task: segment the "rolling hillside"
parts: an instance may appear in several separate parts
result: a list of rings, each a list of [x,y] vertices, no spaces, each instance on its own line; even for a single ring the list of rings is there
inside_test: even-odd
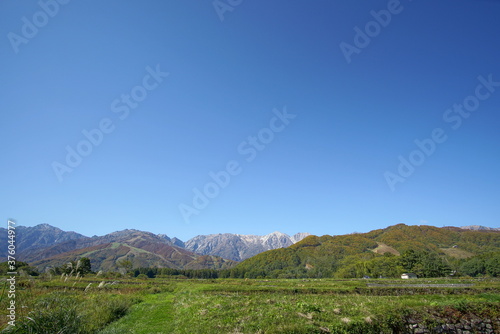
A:
[[[286,247],[306,237],[309,233],[299,233],[291,236],[278,232],[274,232],[264,236],[228,234],[199,235],[185,242],[175,238],[171,238],[164,234],[158,234],[130,229],[115,232],[102,236],[89,237],[73,232],[67,232],[47,224],[41,224],[31,227],[17,226],[17,257],[19,261],[27,262],[36,266],[43,271],[51,267],[58,266],[83,256],[90,257],[94,270],[118,270],[117,261],[124,259],[132,261],[134,267],[166,267],[176,269],[219,269],[234,266],[237,262],[270,249]],[[0,234],[7,240],[7,230],[0,227]],[[5,261],[7,254],[5,249],[0,254],[0,261]]]
[[[16,246],[18,250],[22,250],[23,253],[27,254],[31,253],[35,254],[42,249],[49,247],[55,244],[74,241],[83,239],[87,239],[87,237],[75,232],[64,231],[48,224],[40,224],[33,227],[20,226],[16,226]],[[0,236],[3,240],[7,240],[7,229],[3,228],[0,228]],[[0,257],[7,257],[7,248],[3,246],[0,250]]]
[[[66,232],[46,224],[33,227],[19,227],[17,260],[32,264],[42,271],[85,257],[90,258],[93,270],[115,271],[120,270],[120,260],[129,260],[134,268],[145,267],[184,269],[229,269],[228,275],[234,277],[344,277],[381,276],[396,277],[403,271],[413,270],[423,275],[436,275],[440,273],[457,271],[464,260],[483,254],[479,260],[469,265],[467,272],[480,274],[487,271],[496,272],[496,263],[486,263],[497,256],[495,252],[500,252],[500,230],[479,228],[465,229],[455,227],[411,226],[400,224],[369,232],[335,236],[308,236],[301,234],[290,237],[282,233],[275,232],[265,236],[222,234],[196,237],[185,243],[175,238],[132,229],[114,232],[103,236],[87,237],[74,232]],[[242,259],[249,258],[239,264],[225,257]],[[224,258],[214,255],[221,254]],[[3,228],[0,233],[6,233]]]
[[[47,269],[61,266],[71,261],[82,257],[86,257],[90,259],[92,266],[92,270],[96,271],[100,270],[107,271],[120,271],[120,260],[130,260],[134,268],[143,267],[152,267],[180,269],[224,269],[235,265],[237,263],[230,260],[226,260],[216,256],[204,256],[193,253],[177,247],[156,243],[152,243],[148,240],[142,240],[149,243],[146,246],[133,247],[134,242],[124,243],[113,242],[62,253],[52,257],[30,263],[45,272]]]
[[[404,263],[400,265],[401,253],[410,261],[412,257],[427,256],[425,263],[437,267],[433,269],[415,267],[423,272],[427,270],[433,270],[452,271],[456,259],[500,251],[500,232],[491,230],[468,230],[452,227],[439,228],[431,226],[410,226],[399,224],[394,226],[365,233],[335,236],[310,236],[287,248],[273,250],[262,253],[244,261],[233,269],[231,275],[237,277],[358,277],[367,272],[378,275],[396,277],[405,269]]]
[[[46,243],[39,242],[36,247],[19,247],[26,244],[22,234],[18,236],[19,241],[17,259],[31,264],[43,272],[49,269],[78,259],[82,257],[88,257],[91,261],[93,270],[115,271],[119,270],[118,261],[123,260],[130,260],[134,267],[165,267],[177,269],[219,269],[233,267],[236,262],[215,256],[200,255],[176,246],[170,239],[147,232],[130,229],[115,232],[99,237],[87,237],[69,232],[64,232],[54,227],[38,225],[34,227],[25,229],[34,229],[39,235],[38,239],[46,240]],[[55,232],[63,235],[63,238],[48,237]]]

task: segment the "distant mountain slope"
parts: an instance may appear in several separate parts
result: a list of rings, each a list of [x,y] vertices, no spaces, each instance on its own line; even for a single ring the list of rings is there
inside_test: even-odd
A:
[[[148,240],[143,240],[150,244],[147,246],[137,247],[131,246],[135,242],[125,243],[121,243],[113,242],[75,250],[63,253],[41,260],[30,263],[45,272],[49,268],[57,267],[76,259],[83,257],[89,257],[94,271],[102,270],[105,271],[117,271],[121,268],[119,264],[121,260],[130,260],[134,268],[143,267],[164,267],[178,269],[223,269],[232,267],[237,263],[214,256],[202,256],[177,247],[170,246],[165,244],[152,243]]]
[[[88,257],[91,261],[93,270],[118,270],[118,260],[125,259],[131,260],[135,267],[141,266],[145,267],[154,266],[181,269],[214,269],[227,268],[235,265],[235,262],[215,256],[204,256],[176,246],[167,236],[160,236],[152,233],[130,229],[115,232],[99,237],[95,236],[91,238],[72,232],[65,232],[49,225],[44,224],[33,227],[17,227],[17,260],[27,262],[36,266],[43,272],[51,267],[58,266],[83,256]],[[28,245],[31,241],[35,245]]]
[[[462,229],[473,230],[477,230],[494,231],[500,231],[500,228],[495,228],[487,227],[479,225],[471,225],[467,226],[465,226],[459,227]]]
[[[408,249],[418,249],[439,252],[443,248],[447,248],[455,246],[474,254],[480,254],[499,250],[500,246],[500,233],[494,230],[476,231],[445,227],[441,228],[426,225],[414,226],[409,226],[402,224],[386,227],[388,228],[372,231],[364,234],[367,238],[382,242],[394,248],[400,252],[403,252]]]
[[[103,236],[86,237],[75,232],[66,232],[47,224],[42,224],[32,227],[17,226],[17,248],[16,259],[36,265],[41,270],[60,265],[83,256],[89,257],[94,270],[118,270],[118,261],[125,259],[131,260],[135,267],[166,267],[180,269],[211,269],[230,268],[237,264],[233,261],[246,260],[233,270],[240,273],[250,272],[265,276],[271,273],[307,272],[316,277],[336,272],[350,258],[367,258],[380,257],[386,252],[397,256],[408,250],[426,251],[437,256],[464,259],[476,255],[500,251],[500,230],[473,225],[460,228],[456,227],[410,226],[401,224],[365,233],[335,236],[312,236],[307,233],[301,233],[291,236],[278,232],[274,232],[264,236],[229,234],[218,234],[198,236],[184,243],[179,239],[132,229],[114,232]],[[0,232],[6,240],[7,230],[0,227]],[[1,260],[5,261],[5,246]]]
[[[164,239],[171,244],[178,247],[185,248],[185,245],[183,241],[175,237],[174,238],[170,238],[165,234],[160,234],[156,235]]]
[[[291,243],[296,243],[300,241],[311,234],[306,232],[299,232],[290,237],[290,240],[293,242]]]
[[[33,227],[17,226],[17,260],[35,264],[42,269],[72,260],[81,255],[89,253],[94,267],[106,270],[116,270],[116,261],[124,256],[133,257],[135,266],[167,266],[173,268],[221,268],[230,267],[236,263],[217,258],[219,256],[236,262],[267,250],[285,247],[303,239],[309,233],[299,233],[291,237],[280,232],[276,232],[263,236],[225,234],[202,236],[198,236],[185,243],[177,238],[171,238],[164,234],[155,234],[148,232],[129,229],[118,231],[102,236],[89,237],[73,232],[67,232],[47,224],[41,224]],[[0,227],[0,232],[6,240],[7,230]],[[3,248],[0,258],[5,258],[7,248]]]
[[[380,253],[381,245],[392,256],[409,250],[426,251],[437,256],[454,255],[458,258],[491,252],[500,251],[500,231],[473,231],[454,228],[439,228],[431,226],[410,226],[399,224],[394,226],[365,233],[335,236],[308,236],[301,241],[286,248],[271,250],[257,255],[242,262],[233,269],[233,276],[238,277],[278,277],[282,275],[294,277],[306,275],[313,277],[331,276],[345,264],[345,259],[352,257],[369,259],[378,256],[374,252]],[[457,250],[455,252],[449,251],[449,249]]]
[[[74,240],[84,239],[88,238],[76,232],[68,232],[52,226],[48,224],[40,224],[33,227],[20,226],[16,226],[16,246],[18,251],[27,252],[34,252],[38,249],[54,245],[54,244]],[[7,240],[7,229],[4,228],[0,228],[0,235],[3,240]],[[3,246],[0,252],[0,257],[7,257],[7,248]]]
[[[197,253],[207,255],[215,255],[236,261],[241,261],[268,250],[287,247],[301,240],[310,233],[298,233],[291,237],[286,234],[279,232],[274,232],[264,236],[232,234],[227,233],[225,234],[199,235],[185,242],[185,248]]]

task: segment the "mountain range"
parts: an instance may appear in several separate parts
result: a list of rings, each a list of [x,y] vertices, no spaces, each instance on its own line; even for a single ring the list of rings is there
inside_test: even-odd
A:
[[[365,274],[394,277],[401,274],[403,268],[396,265],[403,254],[413,265],[414,270],[427,271],[426,275],[437,268],[449,267],[478,255],[494,260],[500,250],[500,233],[499,229],[481,228],[477,226],[460,228],[456,227],[446,227],[440,228],[426,225],[408,226],[402,223],[382,229],[374,230],[367,233],[357,233],[333,236],[309,236],[286,248],[272,250],[259,254],[240,263],[231,270],[230,277],[260,278],[341,277],[361,277]],[[500,275],[500,267],[495,259],[489,266],[490,271]],[[478,262],[474,262],[472,266],[483,266]]]
[[[134,267],[146,267],[151,266],[181,269],[220,269],[234,266],[236,262],[215,256],[197,254],[177,246],[170,240],[152,233],[130,229],[115,232],[102,236],[87,237],[74,232],[66,232],[47,224],[42,224],[32,227],[20,226],[16,228],[16,260],[30,263],[41,271],[45,271],[51,268],[60,266],[70,261],[84,257],[88,257],[91,261],[93,270],[116,271],[120,269],[119,264],[121,260],[130,260]],[[4,235],[6,241],[7,230],[0,229],[0,235]],[[7,257],[5,251],[0,255]]]
[[[461,229],[473,230],[480,231],[500,231],[500,228],[495,228],[487,227],[479,225],[471,225],[467,226],[462,226]]]
[[[309,233],[298,233],[292,236],[279,232],[274,232],[264,236],[232,234],[227,233],[223,234],[200,235],[191,239],[184,244],[184,248],[197,253],[206,255],[210,254],[219,256],[236,261],[241,261],[268,250],[282,248],[290,246],[295,243],[310,235]]]
[[[262,271],[265,266],[282,267],[275,262],[293,258],[292,270],[321,268],[337,266],[345,256],[352,256],[366,253],[379,254],[389,253],[399,255],[406,250],[413,249],[423,250],[455,258],[466,258],[500,249],[500,229],[475,225],[459,227],[408,226],[401,224],[370,232],[336,236],[313,236],[308,233],[299,233],[292,236],[279,232],[274,232],[264,236],[233,234],[221,234],[199,235],[185,242],[165,235],[130,229],[115,232],[102,236],[88,237],[75,232],[68,232],[47,224],[42,224],[32,227],[16,226],[16,259],[34,265],[42,272],[82,257],[89,257],[93,270],[114,271],[120,270],[120,260],[131,260],[133,267],[165,267],[177,269],[226,269],[233,268],[246,271]],[[7,247],[1,247],[0,261],[6,261]],[[0,237],[7,241],[7,230],[0,227]]]
[[[229,268],[236,265],[236,261],[240,261],[264,251],[283,247],[287,247],[309,235],[308,233],[299,233],[291,237],[278,231],[264,236],[227,234],[201,235],[189,240],[185,243],[177,238],[171,238],[164,234],[155,234],[148,232],[131,229],[115,232],[102,236],[89,237],[73,232],[67,232],[47,224],[40,224],[33,227],[16,226],[16,260],[27,262],[43,271],[62,265],[70,261],[83,257],[88,257],[91,261],[93,270],[115,271],[120,269],[119,264],[121,260],[130,260],[134,267],[165,267],[179,269],[218,269]],[[0,235],[3,239],[7,241],[7,230],[0,227]],[[3,247],[0,256],[0,260],[5,260],[7,247]]]

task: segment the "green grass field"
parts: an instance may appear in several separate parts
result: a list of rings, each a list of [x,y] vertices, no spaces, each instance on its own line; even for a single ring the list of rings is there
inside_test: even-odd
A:
[[[451,318],[470,317],[500,319],[500,280],[486,279],[481,280],[451,279],[387,280],[382,279],[358,280],[311,279],[307,280],[255,280],[233,279],[197,280],[156,278],[152,279],[122,279],[106,280],[91,276],[80,279],[59,280],[23,279],[17,282],[16,301],[17,324],[15,328],[7,328],[7,313],[8,299],[4,289],[0,302],[2,316],[1,325],[7,333],[99,333],[103,334],[120,333],[348,333],[391,333],[404,330],[410,317],[433,326]],[[455,284],[468,284],[473,286],[459,287]],[[453,284],[448,287],[442,284]]]

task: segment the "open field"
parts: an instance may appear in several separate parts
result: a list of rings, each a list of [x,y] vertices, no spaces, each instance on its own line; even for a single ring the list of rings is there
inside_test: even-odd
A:
[[[17,325],[10,333],[30,333],[30,328],[38,328],[33,333],[66,333],[191,333],[391,333],[395,332],[412,333],[425,326],[430,329],[463,321],[482,323],[484,331],[470,331],[489,333],[498,332],[500,316],[500,280],[486,279],[441,279],[391,280],[387,279],[357,280],[312,279],[306,280],[257,280],[233,279],[197,280],[158,278],[150,279],[106,279],[91,276],[83,278],[65,280],[57,279],[48,280],[24,278],[17,282],[16,300],[17,306]],[[5,290],[1,294],[1,328],[6,328],[7,300]],[[64,328],[50,328],[57,323]]]

